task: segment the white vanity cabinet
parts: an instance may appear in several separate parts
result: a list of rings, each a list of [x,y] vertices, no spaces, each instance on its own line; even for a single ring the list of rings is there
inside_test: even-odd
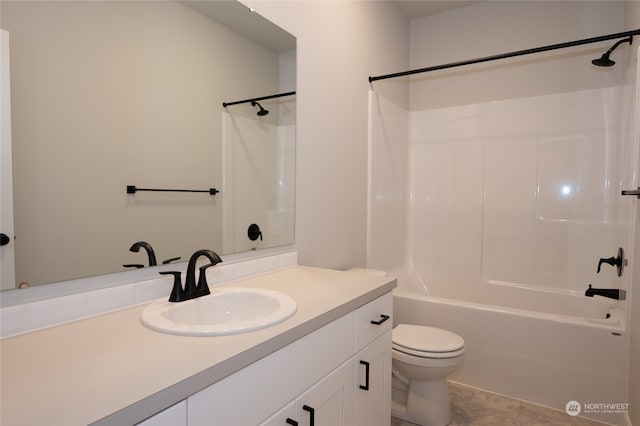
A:
[[[392,295],[389,293],[356,310],[357,323],[356,344],[356,353],[354,360],[356,375],[355,398],[355,419],[354,424],[361,426],[390,426],[391,378],[392,314],[393,302]]]
[[[256,425],[343,426],[357,425],[369,426],[390,424],[390,410],[392,295],[388,293],[375,300],[223,379],[187,399],[187,425],[192,426],[211,425],[238,426]]]

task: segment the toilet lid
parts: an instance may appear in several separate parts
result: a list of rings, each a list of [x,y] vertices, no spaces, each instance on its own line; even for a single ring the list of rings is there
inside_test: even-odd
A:
[[[392,337],[393,345],[407,349],[413,352],[446,353],[460,351],[464,346],[464,340],[458,335],[450,331],[432,327],[404,324],[400,324],[393,329]]]

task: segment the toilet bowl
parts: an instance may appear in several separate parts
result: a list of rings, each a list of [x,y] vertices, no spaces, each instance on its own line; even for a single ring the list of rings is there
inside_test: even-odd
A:
[[[423,326],[400,324],[395,327],[392,334],[392,364],[393,368],[392,415],[422,426],[443,426],[451,423],[451,412],[449,399],[447,378],[462,363],[464,356],[464,340],[458,334],[442,329]]]

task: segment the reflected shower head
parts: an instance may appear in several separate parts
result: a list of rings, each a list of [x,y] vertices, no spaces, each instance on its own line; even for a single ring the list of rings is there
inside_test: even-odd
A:
[[[618,41],[606,52],[599,58],[592,60],[592,64],[601,67],[611,67],[615,65],[615,61],[611,60],[609,56],[620,44],[627,42],[630,44],[632,44],[633,37],[631,35],[630,37]]]
[[[265,116],[269,114],[269,111],[265,109],[256,101],[252,101],[251,104],[252,106],[256,106],[260,109],[259,110],[257,113],[258,116]]]

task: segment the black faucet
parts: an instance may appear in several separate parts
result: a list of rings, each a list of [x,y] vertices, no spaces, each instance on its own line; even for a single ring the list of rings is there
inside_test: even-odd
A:
[[[184,288],[182,287],[181,278],[181,272],[169,271],[159,272],[163,275],[174,275],[174,280],[173,288],[169,299],[170,302],[180,302],[200,297],[210,293],[206,279],[206,269],[223,261],[214,251],[203,249],[195,252],[191,257],[188,264]],[[197,260],[202,256],[207,257],[212,263],[199,267],[200,273],[197,284],[195,278],[195,271]]]
[[[157,262],[154,250],[148,242],[142,241],[138,241],[130,247],[129,251],[134,252],[139,252],[140,248],[143,248],[147,253],[149,264],[149,266],[156,266]]]
[[[626,296],[626,292],[624,290],[614,289],[605,289],[593,288],[590,283],[588,288],[585,292],[585,296],[590,297],[597,295],[613,299],[620,300],[625,300]]]
[[[139,252],[140,248],[143,248],[147,253],[149,264],[148,266],[157,266],[157,260],[154,251],[152,247],[148,242],[142,241],[138,241],[131,246],[129,250],[132,252]],[[124,264],[123,267],[143,268],[146,266],[142,264]],[[180,259],[180,257],[173,257],[162,262],[163,264],[167,264]]]

